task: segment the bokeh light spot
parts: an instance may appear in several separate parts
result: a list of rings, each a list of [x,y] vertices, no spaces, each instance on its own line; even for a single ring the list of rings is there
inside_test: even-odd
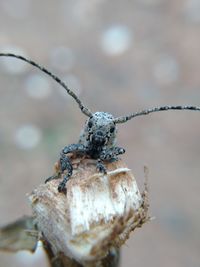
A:
[[[27,93],[30,97],[40,99],[48,97],[51,93],[51,84],[48,78],[50,78],[39,74],[32,74],[26,79],[25,84],[25,88]]]
[[[121,25],[117,25],[109,28],[105,31],[103,32],[101,41],[101,45],[104,52],[109,55],[119,55],[125,52],[130,46],[132,42],[132,32],[130,31],[128,27]]]
[[[28,125],[24,125],[18,128],[14,134],[15,143],[19,148],[24,149],[31,149],[37,146],[41,140],[42,134],[40,129],[34,125],[30,124],[26,124]]]

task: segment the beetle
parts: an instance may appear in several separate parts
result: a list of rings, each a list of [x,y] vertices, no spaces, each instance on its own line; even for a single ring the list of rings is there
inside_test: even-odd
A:
[[[65,89],[70,96],[76,101],[82,113],[86,115],[88,118],[82,131],[81,132],[78,142],[76,143],[65,146],[61,151],[59,160],[61,169],[62,180],[58,186],[58,192],[66,192],[66,184],[68,180],[69,180],[73,173],[73,168],[70,159],[67,154],[79,154],[88,156],[92,159],[98,160],[96,165],[98,172],[106,173],[106,167],[104,166],[104,162],[109,162],[117,160],[118,156],[125,153],[125,149],[121,147],[116,146],[117,124],[126,122],[133,118],[138,116],[147,115],[154,112],[166,111],[171,110],[181,110],[200,111],[200,107],[194,106],[184,106],[180,105],[174,106],[165,106],[155,107],[137,112],[132,113],[128,115],[115,118],[112,114],[105,112],[99,112],[92,113],[89,108],[86,107],[78,97],[61,79],[44,67],[35,62],[20,55],[9,53],[0,53],[0,56],[5,57],[12,57],[17,58],[30,64],[37,68],[48,75]],[[56,176],[52,176],[45,180],[45,182],[49,182],[51,180],[56,178]]]

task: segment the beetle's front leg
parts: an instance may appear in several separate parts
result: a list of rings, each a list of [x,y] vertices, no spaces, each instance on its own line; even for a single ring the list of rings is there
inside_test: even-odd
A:
[[[103,163],[103,161],[110,161],[117,160],[118,158],[117,156],[121,154],[125,153],[125,149],[124,149],[120,147],[114,147],[106,149],[101,152],[100,157],[98,160],[97,165],[97,170],[98,170],[103,173],[105,174],[106,172],[106,168]]]
[[[72,144],[63,148],[60,154],[60,164],[61,174],[65,173],[64,174],[63,179],[60,183],[58,187],[58,191],[60,192],[64,192],[65,190],[65,185],[72,175],[73,171],[73,169],[70,158],[65,154],[72,153],[77,153],[86,154],[87,152],[87,151],[86,147],[82,144]],[[44,182],[47,182],[53,179],[55,179],[57,178],[53,176],[49,178]]]
[[[124,154],[125,153],[125,149],[120,147],[111,147],[113,148],[109,148],[102,151],[100,155],[100,159],[103,160],[108,161],[117,160],[118,158],[117,156],[121,154]]]
[[[59,173],[57,174],[55,174],[46,179],[45,182],[46,183],[52,180],[60,178],[59,177]]]
[[[96,168],[99,172],[106,174],[106,168],[103,163],[101,159],[98,159],[97,163]]]
[[[67,182],[70,178],[72,176],[73,170],[73,169],[70,158],[63,153],[63,149],[60,156],[60,157],[61,174],[63,174],[64,173],[63,180],[59,183],[58,187],[58,191],[60,192],[64,192],[66,191],[65,187]],[[67,171],[67,173],[66,173],[63,172]]]
[[[70,178],[71,177],[73,172],[73,168],[71,162],[71,161],[67,155],[66,157],[66,154],[71,153],[77,153],[86,154],[87,152],[87,151],[86,147],[82,144],[74,144],[64,147],[61,153],[60,161],[61,169],[61,173],[62,173],[66,170],[67,170],[67,174],[64,174],[63,180],[60,183],[58,187],[58,191],[61,192],[66,190],[65,187],[67,182]]]

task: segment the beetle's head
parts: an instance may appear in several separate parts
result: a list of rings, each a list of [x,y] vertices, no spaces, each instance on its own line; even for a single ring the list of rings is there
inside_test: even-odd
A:
[[[97,146],[111,145],[114,144],[116,136],[116,126],[114,122],[114,118],[111,114],[104,112],[96,112],[88,119],[86,123],[86,127],[88,135],[87,134],[87,139],[92,145]]]

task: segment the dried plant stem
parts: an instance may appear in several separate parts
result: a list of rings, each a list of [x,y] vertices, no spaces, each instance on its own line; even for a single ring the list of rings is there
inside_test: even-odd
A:
[[[67,194],[59,193],[57,189],[60,179],[54,180],[35,189],[29,196],[38,229],[42,234],[43,243],[51,265],[51,267],[119,267],[119,249],[129,237],[130,233],[134,231],[137,227],[141,227],[149,218],[147,214],[148,210],[147,186],[141,195],[138,189],[136,181],[131,172],[122,161],[107,164],[107,174],[101,174],[97,172],[94,162],[88,159],[73,159],[74,176],[67,182]],[[59,171],[59,166],[56,164],[56,171]]]
[[[50,266],[53,267],[81,267],[83,266],[76,262],[74,260],[67,257],[63,254],[61,253],[57,255],[54,255],[53,250],[52,252],[51,246],[48,242],[48,241],[43,238],[43,243],[44,249],[47,255],[49,262]]]
[[[84,266],[80,264],[73,259],[70,258],[66,256],[62,253],[59,253],[56,257],[54,254],[49,243],[45,240],[43,240],[44,249],[46,253],[49,260],[50,267],[84,267]],[[93,265],[87,265],[92,267],[94,267],[92,266],[105,267],[119,267],[120,257],[119,249],[115,249],[117,250],[114,250],[110,253],[101,261],[94,263],[91,264]]]

